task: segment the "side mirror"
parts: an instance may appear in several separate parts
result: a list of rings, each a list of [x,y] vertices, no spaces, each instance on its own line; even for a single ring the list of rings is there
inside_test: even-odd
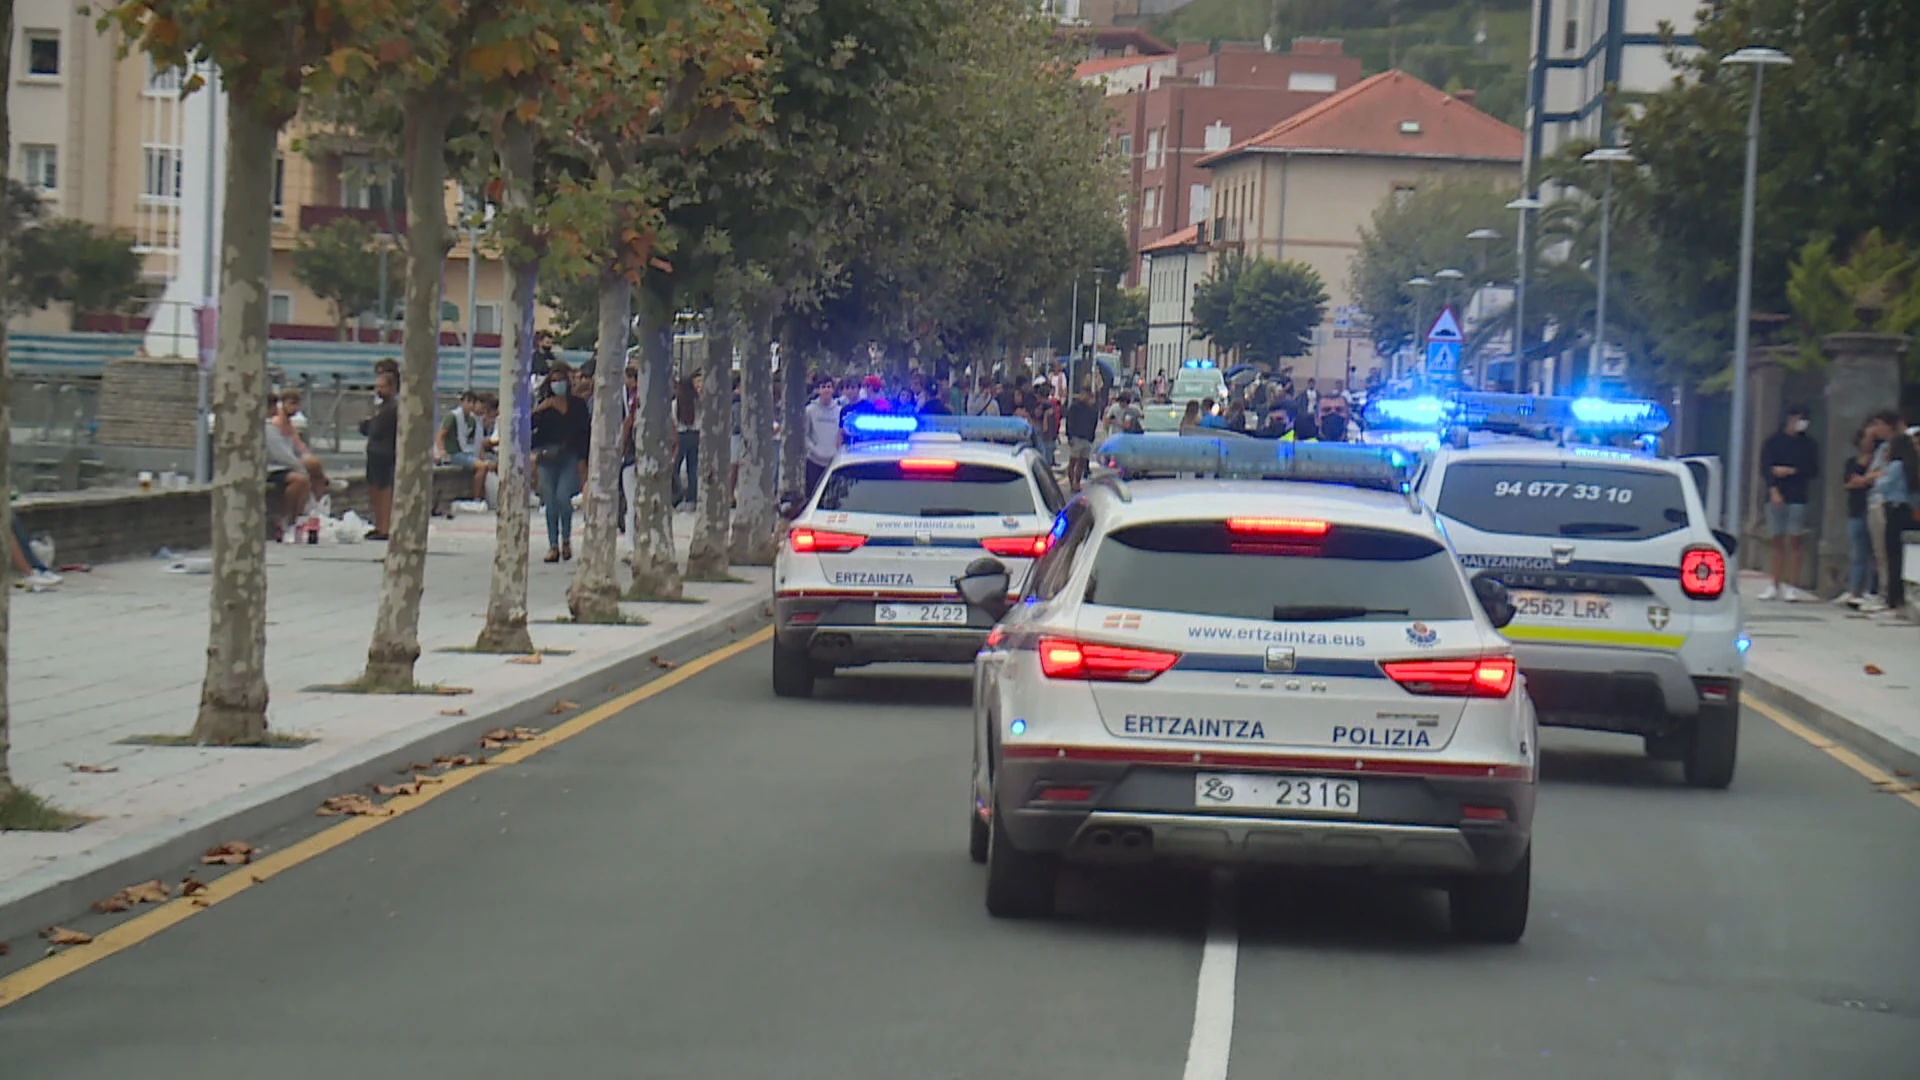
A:
[[[1731,533],[1717,529],[1713,529],[1712,534],[1717,543],[1721,546],[1729,557],[1736,555],[1739,544],[1737,538]]]
[[[957,590],[968,605],[989,614],[997,623],[1014,605],[1009,599],[1010,575],[1003,563],[996,559],[983,557],[969,564],[963,576],[953,580]]]
[[[1483,576],[1472,579],[1472,587],[1478,601],[1496,629],[1504,628],[1512,622],[1516,614],[1507,589],[1504,584],[1495,578]]]

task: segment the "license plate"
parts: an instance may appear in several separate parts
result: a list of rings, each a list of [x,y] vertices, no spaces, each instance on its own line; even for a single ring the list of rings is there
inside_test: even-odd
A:
[[[1201,773],[1195,779],[1195,806],[1200,807],[1223,807],[1306,810],[1338,814],[1357,814],[1359,806],[1359,785],[1358,781],[1320,777]]]
[[[1517,617],[1525,619],[1577,622],[1611,622],[1613,617],[1614,597],[1586,594],[1573,595],[1518,591],[1510,595]]]
[[[966,625],[968,621],[968,607],[963,604],[880,603],[875,605],[875,624],[880,625]]]

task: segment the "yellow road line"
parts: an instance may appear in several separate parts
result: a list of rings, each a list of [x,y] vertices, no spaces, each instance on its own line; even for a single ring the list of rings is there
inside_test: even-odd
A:
[[[198,896],[174,899],[97,935],[88,945],[71,947],[0,979],[0,1009],[12,1005],[60,980],[134,946],[198,914],[402,816],[500,766],[513,765],[576,736],[650,698],[677,687],[705,671],[771,639],[773,629],[768,627],[684,664],[672,672],[587,711],[527,741],[490,756],[488,764],[451,771],[434,783],[423,784],[417,794],[392,797],[384,805],[393,811],[390,815],[352,817],[244,867],[237,867],[211,883]]]
[[[1910,779],[1894,776],[1824,734],[1793,719],[1774,707],[1749,695],[1743,694],[1742,700],[1746,707],[1756,710],[1790,733],[1800,738],[1877,786],[1884,788],[1911,788],[1915,785]],[[1903,790],[1894,792],[1897,797],[1920,809],[1920,791]]]

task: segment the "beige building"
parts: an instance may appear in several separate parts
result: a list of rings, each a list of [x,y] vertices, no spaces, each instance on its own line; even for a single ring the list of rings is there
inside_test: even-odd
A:
[[[204,245],[205,237],[184,235],[197,216],[184,207],[189,153],[206,154],[205,145],[190,151],[190,110],[206,111],[211,101],[205,91],[181,98],[179,72],[157,72],[141,53],[120,57],[118,36],[96,31],[97,4],[73,0],[16,0],[11,83],[6,89],[12,140],[9,173],[39,192],[50,214],[126,230],[143,256],[151,299],[157,302],[171,279],[184,272],[183,245]],[[395,207],[392,259],[403,260],[405,217],[397,176],[382,183],[380,164],[355,153],[303,154],[291,149],[298,127],[282,139],[282,152],[276,165],[270,318],[278,336],[324,337],[337,320],[331,306],[301,285],[292,272],[292,255],[301,233],[342,216],[361,217],[386,230],[389,204]],[[504,300],[504,273],[498,261],[487,256],[484,243],[477,269],[476,323],[479,335],[497,334]],[[461,319],[444,330],[465,330],[468,244],[463,232],[445,263],[445,299],[460,308]],[[66,311],[48,309],[15,320],[15,331],[63,331],[70,325]],[[447,212],[457,221],[460,193],[450,185]]]
[[[1211,172],[1211,217],[1204,240],[1216,257],[1227,251],[1307,263],[1322,276],[1329,295],[1329,320],[1316,330],[1311,351],[1293,362],[1297,374],[1319,378],[1323,387],[1352,373],[1360,379],[1377,363],[1373,343],[1362,331],[1341,329],[1333,317],[1345,309],[1353,322],[1365,314],[1351,312],[1350,270],[1364,229],[1385,200],[1412,191],[1424,181],[1442,174],[1478,173],[1515,186],[1519,183],[1523,136],[1519,130],[1403,72],[1385,72],[1362,81],[1248,139],[1198,162]]]

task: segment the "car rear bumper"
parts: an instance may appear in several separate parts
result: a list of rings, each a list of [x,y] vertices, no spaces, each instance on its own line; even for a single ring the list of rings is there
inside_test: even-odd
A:
[[[1070,861],[1092,863],[1182,862],[1203,864],[1362,868],[1392,873],[1443,874],[1499,873],[1511,869],[1527,851],[1536,794],[1533,780],[1352,774],[1329,768],[1324,774],[1359,781],[1359,811],[1356,815],[1252,810],[1215,811],[1195,807],[1193,768],[1076,761],[1004,761],[995,777],[996,800],[1009,835],[1019,849],[1060,853]],[[1043,790],[1065,786],[1091,787],[1092,797],[1073,806],[1036,800]],[[1505,818],[1467,817],[1467,806],[1484,815],[1497,808]]]
[[[803,652],[821,665],[850,666],[879,662],[972,663],[991,629],[982,612],[969,611],[969,626],[874,625],[875,599],[840,597],[775,597],[775,634],[781,646]],[[958,603],[958,599],[931,595],[914,600],[919,603]]]
[[[1695,679],[1678,652],[1571,645],[1515,643],[1513,650],[1541,724],[1636,734],[1659,734],[1700,711],[1703,685],[1738,682],[1726,679]]]

